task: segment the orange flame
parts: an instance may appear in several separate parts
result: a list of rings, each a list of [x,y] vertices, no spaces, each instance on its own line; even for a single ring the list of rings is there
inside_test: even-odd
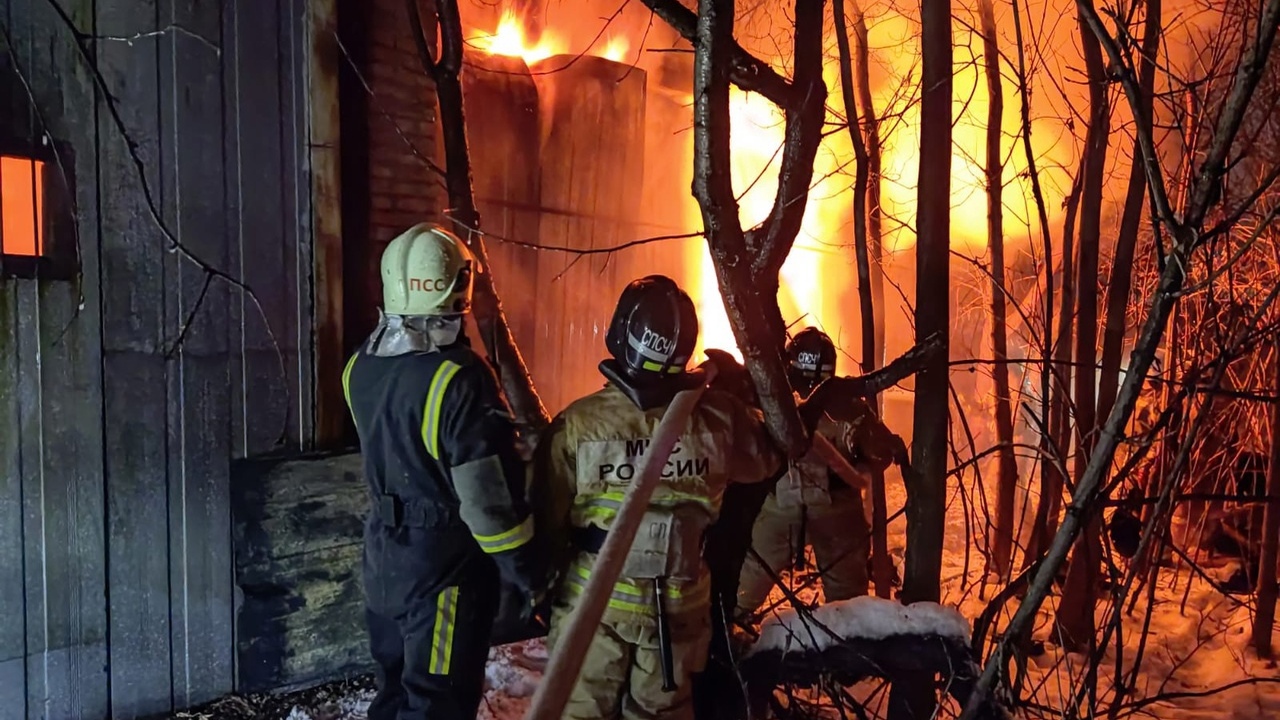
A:
[[[839,165],[833,152],[819,152],[800,233],[780,272],[779,304],[785,320],[796,323],[795,330],[814,324],[836,337],[842,315],[841,296],[851,284],[851,269],[839,258],[826,245],[837,246],[838,223],[849,205],[834,177]],[[774,206],[778,188],[778,167],[785,130],[783,112],[769,100],[732,88],[730,102],[733,185],[739,201],[739,217],[745,230],[763,223]],[[690,251],[689,263],[701,268],[699,275],[688,283],[697,303],[702,330],[698,350],[718,347],[742,359],[728,322],[708,250],[704,246]],[[698,226],[700,217],[689,217],[689,224]]]
[[[508,10],[503,12],[495,32],[489,35],[483,35],[474,39],[471,44],[479,50],[495,55],[522,57],[529,66],[550,56],[566,53],[567,47],[559,37],[551,33],[544,33],[535,44],[530,45],[524,29],[519,18],[514,12]]]
[[[630,48],[628,41],[623,37],[619,35],[615,35],[608,40],[602,53],[601,56],[614,62],[625,62]]]

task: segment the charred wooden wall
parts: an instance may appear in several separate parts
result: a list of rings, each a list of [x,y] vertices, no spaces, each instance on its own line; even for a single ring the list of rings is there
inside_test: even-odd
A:
[[[45,132],[73,149],[67,177],[74,180],[80,275],[75,281],[0,279],[0,718],[134,717],[195,704],[232,690],[235,679],[230,470],[232,458],[310,445],[312,434],[309,182],[306,176],[305,0],[190,0],[168,4],[152,0],[0,0],[0,66],[7,131],[38,139]]]
[[[339,454],[320,457],[245,460],[237,462],[232,497],[234,521],[236,581],[242,595],[238,611],[236,652],[240,691],[253,692],[301,686],[371,669],[365,636],[360,568],[363,518],[368,510],[359,454]]]
[[[688,249],[678,241],[618,248],[644,238],[681,233],[680,199],[689,196],[688,183],[666,173],[674,167],[692,167],[674,133],[646,120],[654,105],[645,71],[592,56],[553,56],[528,67],[521,60],[473,54],[467,57],[465,83],[474,180],[495,278],[515,337],[547,409],[553,413],[604,384],[595,366],[605,357],[604,336],[617,297],[629,281],[657,271],[685,281]],[[658,197],[647,189],[653,177],[670,192]]]

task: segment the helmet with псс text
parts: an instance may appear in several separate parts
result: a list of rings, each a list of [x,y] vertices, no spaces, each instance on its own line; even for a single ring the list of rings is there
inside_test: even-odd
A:
[[[392,240],[382,254],[381,271],[383,290],[384,312],[393,315],[426,316],[456,315],[468,312],[471,306],[474,259],[471,252],[457,236],[437,224],[419,223]]]
[[[810,391],[820,383],[834,375],[836,362],[836,350],[834,344],[828,335],[815,327],[808,327],[795,335],[787,345],[786,350],[788,362],[788,378],[794,390],[805,392]]]
[[[674,375],[685,372],[698,338],[698,322],[696,310],[690,297],[671,278],[661,275],[650,275],[632,282],[623,290],[613,315],[606,337],[606,347],[613,358],[630,374],[637,377]]]

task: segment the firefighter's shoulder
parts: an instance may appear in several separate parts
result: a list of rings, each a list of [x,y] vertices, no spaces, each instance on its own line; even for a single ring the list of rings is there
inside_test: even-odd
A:
[[[613,423],[622,415],[636,412],[635,406],[631,402],[621,391],[610,385],[571,402],[558,416],[563,422],[565,427],[572,430],[580,427],[603,424],[608,425]]]

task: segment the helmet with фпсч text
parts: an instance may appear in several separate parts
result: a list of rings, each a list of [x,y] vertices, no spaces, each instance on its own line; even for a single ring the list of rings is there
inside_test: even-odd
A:
[[[828,335],[815,327],[808,327],[795,335],[786,346],[786,354],[788,362],[788,377],[793,389],[806,395],[814,389],[818,384],[834,375],[836,362],[836,350],[834,344]]]
[[[684,373],[697,341],[698,333],[697,313],[691,298],[671,278],[661,275],[650,275],[629,283],[622,293],[615,309],[606,337],[606,347],[613,358],[633,377],[660,377]]]

